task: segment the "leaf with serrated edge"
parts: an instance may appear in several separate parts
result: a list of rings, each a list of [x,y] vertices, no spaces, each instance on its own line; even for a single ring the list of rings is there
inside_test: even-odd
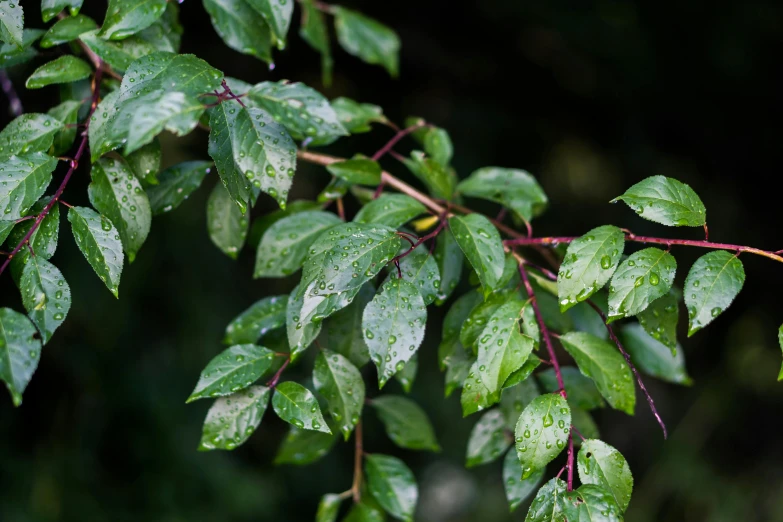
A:
[[[468,441],[466,457],[466,467],[470,468],[479,465],[495,461],[506,450],[511,446],[513,442],[510,437],[506,437],[504,419],[502,411],[496,408],[485,413],[473,427]],[[519,462],[515,458],[517,467]]]
[[[207,161],[187,161],[168,168],[159,174],[159,184],[146,189],[153,215],[158,215],[175,209],[195,191],[201,184],[205,176],[211,171],[212,163]]]
[[[527,499],[536,490],[543,480],[545,472],[545,468],[534,472],[527,479],[521,479],[521,466],[515,450],[511,450],[506,453],[503,464],[503,482],[507,500],[508,500],[510,512],[514,512],[519,505]]]
[[[300,429],[291,425],[287,435],[279,447],[274,460],[274,464],[278,465],[282,464],[305,465],[312,463],[324,457],[331,449],[339,438],[334,434],[325,433],[306,429]]]
[[[365,469],[369,491],[378,502],[388,513],[397,518],[407,521],[412,521],[415,508],[418,498],[418,487],[413,474],[403,461],[395,457],[378,454],[370,454],[365,457]]]
[[[232,259],[236,259],[245,241],[249,228],[249,221],[248,216],[243,215],[231,199],[226,189],[220,183],[213,188],[207,203],[207,226],[210,239],[218,248]]]
[[[488,295],[484,301],[474,306],[470,312],[460,325],[459,340],[467,348],[473,349],[474,353],[477,353],[476,346],[481,335],[489,320],[501,306],[510,301],[517,301],[518,294],[513,291],[501,291]]]
[[[641,217],[648,220],[665,225],[674,226],[703,226],[706,222],[706,209],[697,194],[687,185],[677,180],[659,175],[650,177],[632,186],[622,195],[616,198],[611,202],[623,201]]]
[[[449,225],[457,243],[476,272],[486,293],[496,289],[504,270],[505,257],[502,242],[498,231],[486,217],[478,214],[472,214],[465,216],[452,216],[449,220]]]
[[[8,308],[0,308],[0,380],[5,382],[15,406],[20,406],[22,402],[22,395],[38,365],[41,349],[41,341],[36,338],[38,333],[32,322],[24,315]]]
[[[304,299],[304,294],[300,293],[301,285],[297,285],[292,291],[288,300],[286,312],[286,322],[287,336],[292,356],[294,357],[304,351],[318,336],[321,330],[322,322],[318,322],[308,321],[306,314],[307,310],[303,309]]]
[[[223,343],[228,345],[255,343],[269,331],[285,325],[288,295],[266,297],[256,302],[246,310],[232,320],[227,327]]]
[[[329,411],[337,425],[347,441],[351,432],[358,422],[364,405],[365,386],[360,372],[347,358],[335,352],[323,349],[316,358],[313,373],[313,379],[316,390],[326,399]]]
[[[118,297],[118,287],[123,266],[124,256],[119,232],[108,218],[87,207],[70,207],[68,213],[68,219],[72,226],[72,231],[77,245],[98,276],[105,284],[115,297]]]
[[[479,377],[491,392],[496,392],[502,389],[503,385],[512,373],[521,368],[534,348],[533,339],[519,332],[519,320],[523,303],[517,300],[513,300],[499,307],[489,320],[478,340],[478,351]]]
[[[651,336],[638,324],[629,324],[624,327],[620,333],[620,337],[624,346],[635,364],[641,371],[665,381],[680,384],[688,385],[692,382],[686,371],[683,350],[675,348],[674,352]]]
[[[20,116],[11,121],[0,133],[0,157],[39,152],[47,152],[53,142],[55,134],[63,129],[63,124],[57,119],[51,116],[37,113],[28,113]]]
[[[57,164],[57,159],[40,152],[35,152],[20,156],[12,156],[8,158],[1,158],[3,165],[3,181],[0,185],[0,215],[7,220],[16,220],[22,217],[44,193],[52,178],[51,174]]]
[[[623,511],[628,507],[633,488],[633,476],[626,460],[618,450],[602,441],[593,439],[584,440],[577,457],[577,463],[580,481],[584,484],[591,484],[603,487],[612,494],[617,503]]]
[[[205,109],[204,105],[194,96],[181,92],[170,92],[160,89],[134,99],[134,111],[131,117],[124,149],[125,154],[132,153],[150,142],[165,129],[175,135],[180,136],[186,135],[196,127]]]
[[[301,429],[311,430],[331,434],[332,432],[325,422],[316,398],[308,389],[299,384],[292,381],[287,381],[277,385],[272,401],[274,410],[281,419]]]
[[[566,522],[566,504],[567,484],[558,478],[554,478],[543,485],[538,492],[530,507],[524,522]]]
[[[333,6],[333,13],[335,17],[335,26],[339,43],[344,50],[370,64],[382,65],[392,77],[398,76],[400,42],[399,38],[394,31],[377,21],[352,10],[339,6]]]
[[[657,248],[647,248],[633,254],[619,265],[613,277],[609,288],[608,313],[609,322],[638,314],[646,309],[650,303],[668,293],[674,280],[677,266],[675,258],[667,252]]]
[[[441,451],[437,440],[431,422],[422,408],[417,404],[406,397],[391,395],[383,395],[372,400],[370,404],[376,411],[385,428],[387,434],[398,447],[416,450],[427,450],[437,452]]]
[[[676,355],[677,338],[676,340],[677,325],[679,318],[679,301],[677,295],[674,290],[670,290],[667,294],[651,303],[646,309],[637,315],[638,322],[648,334],[666,346],[672,351],[672,356]]]
[[[374,223],[388,226],[392,228],[397,228],[425,212],[426,208],[421,203],[406,195],[402,194],[385,194],[363,206],[355,216],[354,221],[358,223]]]
[[[218,449],[232,450],[245,442],[260,424],[269,402],[270,389],[264,386],[250,386],[248,388],[227,396],[218,398],[211,407],[204,422],[201,441],[198,450],[203,451]]]
[[[71,305],[71,293],[70,288],[59,269],[41,257],[32,256],[26,264],[20,280],[19,286],[24,306],[29,316],[40,332],[43,344],[47,343],[51,338],[55,330],[63,323]]]
[[[486,167],[475,171],[457,186],[458,191],[467,196],[485,199],[496,202],[512,210],[519,216],[528,221],[544,211],[548,203],[547,197],[534,177],[524,170],[495,167]]]
[[[518,457],[522,466],[522,478],[528,478],[535,471],[543,468],[556,457],[566,446],[571,426],[571,418],[570,409],[565,399],[560,394],[546,394],[533,399],[525,408],[520,416],[515,429],[516,448]]]
[[[230,395],[249,386],[263,375],[272,365],[275,355],[272,351],[264,347],[251,344],[243,344],[229,347],[211,360],[203,370],[196,386],[186,402],[191,402],[199,399]]]
[[[688,311],[689,323],[688,337],[689,337],[710,323],[728,307],[741,290],[745,279],[744,267],[736,255],[721,250],[709,253],[699,258],[690,269],[683,288],[685,304]]]
[[[561,367],[561,374],[567,394],[569,404],[587,410],[604,407],[605,404],[601,394],[592,380],[581,373],[578,368],[571,366]],[[538,379],[544,389],[553,393],[559,391],[559,386],[554,369],[551,368],[537,374]]]
[[[120,40],[140,31],[151,25],[162,16],[166,8],[166,0],[109,0],[108,10],[99,35],[105,39]]]

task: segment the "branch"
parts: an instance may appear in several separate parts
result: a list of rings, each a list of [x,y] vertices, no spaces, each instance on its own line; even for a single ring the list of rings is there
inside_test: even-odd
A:
[[[372,160],[377,161],[393,148],[395,144],[399,142],[402,138],[415,131],[429,125],[422,120],[407,128],[400,130],[379,150],[372,156]]]
[[[354,502],[358,503],[361,498],[362,470],[363,444],[363,436],[362,423],[360,420],[355,427],[354,433],[355,447],[355,452],[354,473],[353,482],[350,490],[353,497]]]

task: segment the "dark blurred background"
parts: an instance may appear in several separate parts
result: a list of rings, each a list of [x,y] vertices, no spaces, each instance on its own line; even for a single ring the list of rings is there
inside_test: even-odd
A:
[[[454,166],[462,176],[487,165],[525,168],[536,175],[551,198],[551,209],[535,224],[537,235],[578,235],[599,224],[614,223],[642,234],[699,238],[700,230],[669,229],[641,220],[624,206],[606,204],[628,186],[650,175],[665,174],[690,183],[707,205],[712,240],[781,249],[779,185],[773,185],[783,133],[774,109],[780,109],[782,4],[757,0],[706,2],[553,1],[397,2],[345,2],[397,29],[403,41],[399,80],[336,49],[336,77],[326,94],[380,104],[394,122],[414,113],[450,130],[456,148]],[[155,219],[150,237],[133,265],[125,267],[118,301],[114,299],[85,263],[64,223],[55,260],[71,285],[74,301],[68,320],[44,350],[42,360],[18,410],[6,396],[0,399],[0,518],[3,522],[96,521],[312,521],[320,494],[347,490],[351,481],[352,444],[338,444],[329,456],[306,468],[270,464],[287,427],[270,413],[248,443],[232,453],[196,453],[208,401],[184,405],[202,367],[219,351],[226,322],[262,296],[289,291],[296,281],[251,280],[254,250],[247,247],[237,263],[221,255],[207,238],[204,210],[212,179],[175,212]],[[747,284],[733,306],[709,328],[682,342],[694,385],[688,389],[646,379],[672,435],[665,443],[640,394],[635,418],[611,410],[596,413],[603,438],[626,454],[635,477],[635,493],[626,518],[630,521],[783,521],[783,453],[779,420],[783,397],[776,378],[781,359],[775,332],[782,321],[781,267],[771,260],[745,255]],[[462,467],[467,437],[476,417],[461,419],[458,394],[444,402],[435,353],[440,334],[438,326],[428,329],[413,395],[431,416],[444,451],[437,456],[395,449],[371,414],[367,416],[366,449],[400,455],[411,464],[422,488],[417,520],[436,522],[523,520],[526,506],[509,516],[498,463],[467,471]],[[199,1],[187,0],[181,7],[184,52],[194,52],[229,75],[253,82],[286,78],[321,88],[318,56],[292,34],[289,50],[278,54],[275,70],[225,47],[214,32]],[[164,138],[165,165],[192,158],[206,159],[207,134],[198,130],[185,139]],[[27,92],[21,85],[39,61],[11,71],[27,111],[44,111],[57,102],[57,87]],[[380,126],[370,135],[351,138],[329,149],[333,154],[372,153],[391,136]],[[314,197],[328,180],[325,170],[301,165],[292,198]],[[87,171],[82,168],[65,196],[71,204],[86,204]],[[22,309],[17,292],[7,275],[0,282],[0,305]],[[677,249],[679,284],[700,251]],[[28,27],[42,26],[35,2],[25,2]],[[313,361],[305,359],[290,375],[307,380]],[[103,5],[95,1],[83,11],[101,20]],[[259,215],[272,208],[267,197],[254,212]],[[398,163],[385,166],[404,176]]]

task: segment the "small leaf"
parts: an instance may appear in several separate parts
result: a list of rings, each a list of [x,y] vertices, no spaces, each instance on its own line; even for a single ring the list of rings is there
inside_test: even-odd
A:
[[[21,156],[12,156],[8,158],[2,158],[3,170],[3,181],[0,185],[0,215],[7,220],[17,220],[23,216],[43,194],[51,181],[51,174],[57,165],[57,159],[40,152],[35,152]]]
[[[638,368],[650,375],[672,383],[688,385],[692,382],[685,368],[685,362],[682,349],[675,349],[674,353],[664,345],[651,336],[638,324],[631,324],[624,327],[620,334],[623,345]]]
[[[64,9],[69,9],[69,13],[73,16],[77,15],[82,5],[82,0],[41,0],[41,7],[43,22],[47,22],[53,18]]]
[[[358,158],[332,163],[326,167],[331,174],[354,184],[361,184],[375,186],[379,184],[381,180],[381,167],[376,161],[369,159]]]
[[[64,154],[70,149],[74,142],[77,131],[77,125],[78,113],[82,105],[82,101],[70,100],[62,103],[50,109],[47,114],[55,118],[63,124],[54,136],[51,152],[52,155],[56,156]]]
[[[282,464],[305,465],[312,463],[322,458],[329,452],[336,442],[337,438],[336,434],[327,433],[305,429],[300,429],[292,425],[286,437],[283,441],[278,450],[274,460],[274,464],[278,465]]]
[[[61,19],[57,22],[45,33],[40,42],[40,48],[49,48],[75,40],[82,34],[95,29],[98,27],[95,21],[89,17],[84,15],[77,15]]]
[[[449,297],[456,288],[461,278],[464,256],[450,229],[445,229],[437,236],[435,249],[433,253],[440,275],[440,280],[437,289],[437,296],[436,303],[441,304]]]
[[[639,322],[646,332],[671,350],[674,357],[677,344],[676,334],[679,315],[679,300],[674,290],[670,290],[667,294],[651,303],[646,309],[637,316]]]
[[[191,402],[199,399],[229,395],[248,387],[270,369],[275,357],[274,352],[264,347],[251,344],[243,344],[229,347],[211,360],[202,372],[196,386],[186,402]]]
[[[71,224],[74,237],[79,248],[100,279],[105,283],[114,296],[118,298],[118,287],[123,266],[124,257],[120,240],[120,234],[109,219],[86,207],[70,207],[68,213],[68,219]]]
[[[212,163],[207,161],[187,161],[168,168],[159,174],[159,184],[146,189],[153,215],[158,215],[175,209],[195,191],[199,188],[205,176],[211,171]]]
[[[427,187],[430,194],[436,198],[449,200],[452,199],[457,183],[456,173],[452,169],[442,165],[433,159],[426,156],[422,151],[414,150],[411,154],[411,159],[400,158],[404,165]]]
[[[628,506],[633,488],[633,476],[626,460],[618,450],[602,441],[593,439],[584,441],[577,457],[577,463],[580,481],[584,484],[591,484],[602,487],[611,493],[620,508],[624,511]]]
[[[245,0],[203,0],[204,9],[209,13],[213,27],[227,45],[236,51],[253,56],[268,63],[272,63],[271,48],[271,31],[261,15],[254,10]]]
[[[493,315],[479,337],[478,350],[479,377],[491,393],[500,391],[508,378],[524,364],[533,350],[534,344],[532,339],[520,333],[519,328],[519,320],[523,303],[517,300],[513,300],[499,307]]]
[[[485,413],[473,427],[468,441],[466,457],[466,467],[470,468],[475,466],[492,462],[501,456],[513,443],[512,437],[506,435],[504,418],[501,410],[496,408]],[[515,465],[519,468],[519,461],[515,459]]]
[[[322,346],[326,346],[347,358],[358,368],[364,366],[370,359],[368,348],[364,341],[364,336],[361,325],[363,312],[366,306],[372,299],[376,293],[372,283],[368,282],[363,285],[351,304],[330,316],[325,322],[322,334],[324,338],[321,342]]]
[[[251,344],[256,342],[269,331],[284,326],[288,295],[266,297],[256,302],[250,307],[232,320],[227,327],[223,343],[231,345],[236,344]]]
[[[386,518],[384,513],[380,509],[376,509],[375,505],[371,506],[366,503],[366,499],[362,499],[359,503],[352,506],[347,516],[341,522],[385,522]]]
[[[389,267],[390,274],[388,278],[393,279],[398,278],[401,272],[402,278],[414,284],[424,300],[425,305],[432,304],[436,299],[436,294],[440,277],[437,264],[428,247],[422,244],[413,249],[411,253],[399,260],[399,274],[396,267]],[[409,250],[411,245],[406,242],[399,251],[398,255],[402,255]]]
[[[331,86],[333,61],[331,54],[330,39],[325,15],[317,9],[312,0],[304,0],[300,3],[302,10],[299,36],[315,50],[321,54],[322,82],[326,87]]]
[[[592,379],[603,396],[612,407],[633,416],[635,401],[635,391],[632,373],[625,360],[613,344],[584,332],[571,332],[561,336],[560,341],[565,349],[574,359],[583,375]]]
[[[507,499],[509,504],[510,512],[514,512],[539,486],[543,480],[545,472],[545,468],[534,472],[526,479],[521,479],[521,466],[516,453],[513,449],[507,452],[503,464],[503,482]]]
[[[438,443],[431,423],[427,415],[421,407],[411,400],[401,396],[383,395],[372,400],[370,404],[376,411],[385,428],[387,434],[394,443],[400,447],[415,450],[424,450],[439,452],[441,448]]]
[[[25,267],[21,277],[19,286],[24,306],[30,318],[39,330],[44,345],[50,340],[55,330],[63,323],[71,305],[71,291],[60,270],[40,256],[31,256]]]
[[[537,470],[542,469],[558,455],[566,446],[571,426],[571,418],[570,409],[565,399],[560,394],[545,394],[534,399],[526,406],[518,420],[515,430],[516,449],[519,460],[522,465],[522,479],[528,478]]]
[[[220,184],[216,184],[207,202],[207,226],[210,238],[218,248],[232,259],[236,259],[245,241],[249,228],[249,217],[243,215],[230,197],[229,192]]]
[[[553,478],[545,484],[538,492],[530,507],[524,522],[566,522],[566,507],[567,483],[557,478]]]
[[[317,431],[328,434],[332,433],[324,419],[315,396],[307,389],[299,384],[292,381],[287,381],[277,385],[272,401],[274,410],[281,419],[301,429]]]
[[[360,372],[347,358],[335,352],[323,349],[316,358],[313,373],[313,379],[316,390],[327,400],[328,409],[346,440],[348,440],[351,432],[358,422],[364,405],[365,385]]]
[[[166,8],[166,0],[109,0],[107,14],[102,26],[99,36],[106,39],[120,40],[136,33],[149,26],[162,16]]]
[[[28,89],[36,89],[53,84],[69,83],[89,77],[92,73],[92,68],[84,61],[71,55],[64,55],[36,69],[28,79],[25,84]]]
[[[742,288],[745,278],[744,268],[737,256],[722,250],[707,253],[695,262],[686,278],[684,288],[684,298],[689,318],[689,337],[710,323],[731,304]]]
[[[391,456],[378,454],[370,454],[365,457],[365,469],[369,491],[381,506],[385,510],[394,517],[407,521],[412,521],[415,508],[418,498],[418,487],[412,472],[400,459]]]
[[[5,158],[9,156],[39,152],[47,152],[52,145],[55,135],[64,128],[60,120],[52,116],[36,113],[28,113],[20,116],[11,121],[0,133],[0,158]]]
[[[561,367],[561,374],[564,382],[564,386],[567,393],[569,404],[583,409],[588,410],[604,407],[605,404],[601,394],[592,380],[581,373],[576,367],[570,366]],[[554,370],[550,368],[537,374],[538,379],[544,389],[549,392],[559,392],[559,387]]]
[[[227,396],[218,398],[211,407],[204,422],[201,441],[198,450],[203,451],[218,449],[232,450],[244,443],[260,424],[269,402],[270,394],[270,389],[264,386],[251,386],[246,389]]]
[[[155,46],[154,42],[146,41],[137,35],[131,36],[122,40],[114,40],[108,41],[98,36],[99,31],[98,29],[83,33],[79,36],[79,40],[85,44],[93,52],[116,71],[121,72],[127,71],[136,60],[152,53],[159,49]]]
[[[475,171],[457,186],[458,191],[467,196],[485,199],[496,202],[512,210],[524,220],[529,221],[534,217],[540,215],[545,209],[548,203],[547,197],[534,177],[524,170],[495,167],[486,167]]]
[[[17,1],[10,0],[0,2],[0,40],[19,47],[23,46],[23,29],[24,15],[22,5]]]
[[[22,35],[22,43],[20,47],[13,43],[5,43],[0,46],[0,67],[6,68],[28,62],[36,57],[38,54],[37,50],[33,47],[33,43],[44,34],[44,31],[37,29],[24,29]]]
[[[314,322],[309,319],[303,310],[304,298],[304,293],[301,292],[301,283],[293,289],[288,300],[286,312],[286,325],[288,341],[292,356],[294,358],[303,352],[318,336],[321,330],[322,325],[322,321]]]
[[[460,324],[459,341],[466,347],[477,353],[477,344],[482,333],[491,318],[501,306],[510,301],[517,301],[518,294],[513,291],[503,291],[490,294],[484,301],[472,307],[467,316]]]
[[[336,522],[343,497],[337,494],[327,494],[322,496],[318,506],[316,517],[316,522]]]
[[[462,412],[464,417],[476,412],[481,411],[494,404],[500,400],[500,390],[494,393],[489,390],[479,377],[478,362],[473,362],[469,369],[468,373],[463,385],[461,399]]]
[[[566,517],[570,520],[585,522],[620,522],[623,520],[622,511],[615,501],[611,494],[601,487],[590,484],[584,484],[576,490],[568,493],[565,501],[566,507]]]
[[[381,388],[394,374],[402,370],[421,344],[423,340],[427,315],[424,301],[415,286],[406,280],[391,279],[382,286],[381,290],[366,307],[363,316],[362,327],[365,339],[373,361],[378,369],[379,384]]]
[[[42,345],[40,340],[36,338],[38,333],[32,322],[24,315],[8,308],[0,308],[0,380],[4,381],[11,395],[14,405],[18,407],[22,402],[22,395],[38,365]]]
[[[540,365],[542,361],[538,356],[533,353],[531,353],[527,358],[519,369],[513,372],[503,384],[503,388],[512,387],[527,379]]]
[[[629,258],[622,262],[613,276],[609,290],[609,322],[622,318],[635,315],[645,310],[650,303],[668,293],[673,282],[677,266],[676,261],[672,255],[658,248],[647,248],[632,254]]]
[[[453,145],[449,135],[444,129],[436,127],[429,127],[424,136],[423,143],[426,154],[430,156],[436,162],[444,166],[448,166],[453,155]]]
[[[611,278],[618,266],[624,249],[624,234],[618,227],[606,225],[594,229],[570,243],[563,261],[558,272],[557,288],[561,311],[565,311],[578,303],[586,300],[605,285]]]
[[[400,42],[399,38],[394,31],[377,21],[352,10],[339,6],[334,6],[335,26],[339,44],[346,52],[357,57],[370,64],[382,65],[392,77],[398,76]]]
[[[641,217],[654,222],[670,226],[703,226],[706,222],[706,209],[697,194],[688,185],[671,178],[660,176],[652,176],[632,186],[622,195],[616,198],[611,202],[623,201]]]
[[[282,50],[285,48],[286,38],[293,12],[294,7],[293,3],[286,0],[249,0],[248,2],[263,18],[271,30],[272,36],[277,45],[278,49]]]
[[[358,223],[372,223],[385,225],[394,228],[398,228],[416,217],[426,212],[426,208],[419,202],[409,196],[401,194],[385,194],[363,206],[355,216],[354,221]]]
[[[504,415],[507,429],[514,431],[518,420],[525,407],[534,399],[541,395],[534,378],[523,381],[512,387],[506,388],[502,391],[500,403],[500,408]]]
[[[364,103],[359,103],[349,98],[341,97],[332,101],[331,104],[344,128],[352,134],[365,133],[371,130],[371,123],[386,123],[388,120],[383,114],[382,108],[376,105]]]
[[[161,155],[161,148],[159,140],[155,139],[152,142],[125,156],[128,165],[136,178],[141,182],[144,188],[159,185],[158,175],[160,171]]]
[[[496,289],[503,273],[505,258],[502,242],[498,231],[487,218],[479,214],[470,214],[466,216],[453,216],[449,218],[449,225],[456,241],[475,270],[484,289],[485,294],[492,290]]]

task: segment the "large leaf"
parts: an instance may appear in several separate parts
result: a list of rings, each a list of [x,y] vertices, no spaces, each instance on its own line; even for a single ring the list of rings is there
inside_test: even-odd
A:
[[[662,224],[672,226],[703,226],[706,222],[706,209],[698,196],[688,185],[671,178],[660,176],[652,176],[632,186],[622,195],[616,198],[611,202],[623,201],[641,217]]]
[[[216,184],[211,193],[207,205],[207,226],[210,238],[217,247],[232,259],[236,259],[245,241],[249,228],[249,221],[248,216],[242,214],[231,198],[227,190],[220,184]]]
[[[592,380],[584,375],[576,368],[572,366],[561,367],[561,373],[568,398],[569,404],[587,410],[599,408],[606,406],[601,394]],[[544,389],[550,392],[555,392],[559,391],[559,386],[554,369],[551,368],[536,374]]]
[[[10,393],[15,406],[21,405],[23,393],[37,367],[40,358],[41,342],[37,337],[38,332],[35,327],[26,316],[8,308],[0,308],[0,380],[4,381]]]
[[[321,344],[349,359],[358,369],[369,362],[370,357],[362,329],[362,316],[365,308],[375,295],[375,289],[370,281],[363,285],[350,305],[332,315],[325,321],[322,336]]]
[[[512,445],[513,441],[511,437],[506,435],[503,412],[497,408],[485,413],[473,427],[468,441],[466,457],[466,467],[471,467],[495,461]],[[515,458],[515,465],[519,466],[519,461]]]
[[[677,295],[674,290],[670,290],[667,294],[651,303],[644,311],[638,314],[638,320],[641,325],[648,334],[668,347],[672,351],[672,355],[675,355],[677,342],[676,335],[679,316],[679,301]]]
[[[158,215],[175,209],[195,191],[199,188],[205,176],[211,172],[212,163],[207,161],[188,161],[170,167],[159,174],[159,184],[147,189],[147,193],[153,215]]]
[[[406,195],[400,194],[384,194],[362,207],[356,215],[354,221],[358,223],[373,223],[385,225],[393,228],[397,228],[425,212],[426,208],[421,203]]]
[[[387,122],[387,118],[383,114],[382,108],[376,105],[364,103],[360,103],[348,98],[342,97],[333,100],[331,104],[343,126],[346,129],[352,134],[369,132],[372,129],[370,124],[374,122],[381,123]]]
[[[660,342],[652,337],[639,324],[631,324],[624,327],[621,333],[621,339],[625,348],[630,355],[635,365],[645,373],[669,382],[688,385],[692,382],[687,373],[682,349],[671,350]]]
[[[246,389],[225,397],[218,398],[211,407],[204,422],[201,440],[198,450],[202,451],[218,449],[232,450],[245,442],[259,425],[268,406],[270,394],[270,389],[264,386],[251,386]]]
[[[566,446],[571,427],[571,416],[570,409],[565,399],[559,394],[545,394],[534,399],[526,406],[518,420],[515,430],[516,449],[519,460],[522,465],[522,479],[530,477],[535,471],[543,468],[557,456]]]
[[[412,521],[415,508],[418,497],[418,487],[413,474],[403,461],[395,457],[379,454],[366,455],[365,462],[365,469],[369,491],[381,506],[394,517],[407,521]]]
[[[57,159],[40,152],[35,152],[26,155],[1,158],[3,169],[2,183],[0,183],[0,216],[6,220],[16,220],[22,217],[42,195],[51,181],[51,175],[57,164]]]
[[[109,0],[108,10],[99,35],[106,39],[119,40],[132,35],[151,25],[162,16],[166,8],[167,0]]]
[[[301,429],[317,431],[332,434],[323,417],[316,398],[308,389],[292,381],[287,381],[277,385],[272,401],[274,410],[281,419]]]
[[[273,463],[277,465],[282,464],[305,465],[309,464],[318,460],[325,456],[331,449],[338,439],[336,435],[308,429],[300,429],[292,425],[286,437],[279,447]]]
[[[437,441],[431,422],[423,409],[411,400],[401,396],[383,395],[372,400],[370,404],[376,411],[384,425],[386,432],[395,444],[403,448],[418,450],[440,451],[440,447]]]
[[[60,57],[37,68],[27,80],[25,86],[29,89],[37,89],[48,85],[74,82],[89,77],[93,70],[88,63],[72,55],[66,55]]]
[[[519,505],[527,499],[536,490],[543,480],[545,472],[545,469],[538,470],[525,479],[521,479],[521,466],[515,450],[507,451],[503,464],[503,482],[507,500],[508,500],[510,512],[514,512]]]
[[[456,288],[462,276],[463,258],[463,254],[452,233],[449,229],[445,229],[437,236],[435,249],[433,253],[439,272],[440,278],[437,290],[437,296],[436,303],[441,304],[449,297]]]
[[[313,379],[316,390],[327,400],[328,409],[346,441],[349,437],[351,432],[358,422],[364,405],[365,385],[360,372],[347,358],[335,352],[323,349],[317,356],[313,371]]]
[[[199,399],[229,395],[249,386],[263,375],[272,365],[275,357],[274,352],[264,347],[251,344],[243,344],[229,347],[211,360],[202,372],[196,386],[186,402],[191,402]]]
[[[530,507],[524,522],[566,522],[566,506],[567,483],[556,477],[547,482],[538,492]]]
[[[608,311],[609,322],[638,314],[646,309],[650,303],[668,293],[673,282],[677,266],[675,258],[667,252],[657,248],[647,248],[632,254],[629,258],[622,262],[613,276],[609,290]]]
[[[519,320],[523,304],[520,300],[513,300],[499,307],[493,315],[479,337],[478,346],[478,353],[479,377],[491,393],[500,391],[508,378],[517,370],[523,366],[534,347],[533,339],[519,332]]]
[[[67,8],[72,17],[73,16],[77,15],[82,5],[83,1],[81,0],[41,0],[41,9],[43,22],[47,22],[53,18],[63,10]]]
[[[16,155],[37,152],[47,152],[53,143],[54,137],[64,126],[58,119],[51,116],[37,113],[28,113],[20,116],[11,121],[0,133],[0,158]]]
[[[583,236],[571,242],[558,272],[557,288],[561,311],[565,311],[579,302],[586,300],[605,285],[611,278],[618,266],[624,249],[624,234],[618,227],[606,225],[591,230]]]
[[[690,336],[711,322],[730,305],[742,288],[745,278],[744,268],[737,256],[725,251],[721,250],[709,253],[699,258],[691,268],[686,279],[683,291],[686,307],[688,311],[689,325],[688,336]]]
[[[272,63],[271,48],[271,32],[263,17],[244,0],[203,0],[204,9],[210,14],[213,27],[227,45],[231,48],[242,53],[251,55],[268,63]]]
[[[423,298],[426,306],[432,303],[436,300],[436,294],[439,288],[440,276],[437,264],[429,249],[426,245],[422,244],[417,247],[409,254],[399,260],[399,273],[396,267],[390,267],[390,278],[398,278],[400,273],[403,279],[414,284]],[[402,255],[410,249],[410,244],[406,242],[402,247],[398,255]]]
[[[96,29],[97,25],[95,21],[89,17],[84,15],[75,16],[64,18],[55,23],[43,36],[40,43],[41,48],[48,48],[74,40],[84,33]]]
[[[23,46],[23,30],[24,16],[23,9],[20,3],[14,0],[9,0],[0,2],[0,40],[19,47]]]
[[[426,309],[423,299],[414,285],[406,280],[389,279],[383,286],[380,291],[366,307],[363,314],[362,327],[371,358],[378,369],[379,386],[381,387],[396,373],[402,370],[415,353],[423,341],[427,316]]]
[[[284,326],[288,295],[266,297],[258,301],[231,321],[227,327],[223,341],[226,345],[254,343],[271,330]]]
[[[492,290],[496,289],[503,273],[505,259],[502,241],[497,230],[487,218],[479,214],[472,214],[465,216],[452,216],[449,220],[449,225],[456,241],[475,270],[484,289],[485,294]]]
[[[560,336],[561,344],[575,360],[581,372],[595,382],[597,388],[612,407],[633,415],[635,402],[635,391],[632,373],[625,360],[614,344],[584,332],[571,332]]]
[[[584,484],[591,484],[603,487],[611,493],[620,508],[624,511],[628,506],[633,488],[633,477],[627,462],[620,452],[613,447],[600,440],[589,439],[583,442],[577,458],[577,462],[580,481]]]
[[[70,288],[59,269],[40,256],[31,256],[24,267],[19,286],[24,306],[30,318],[39,330],[43,344],[47,343],[51,338],[55,330],[63,323],[71,305],[71,293]]]
[[[108,218],[87,207],[71,207],[68,212],[68,219],[71,224],[74,237],[77,245],[98,276],[105,284],[115,297],[118,297],[118,288],[122,271],[124,258],[119,232]]]
[[[339,43],[344,50],[368,63],[382,65],[392,77],[398,76],[400,42],[399,38],[393,30],[373,19],[365,16],[355,11],[339,6],[334,6],[335,26]]]
[[[495,167],[486,167],[475,171],[457,186],[457,190],[464,195],[481,198],[496,202],[512,210],[519,216],[528,221],[544,211],[548,203],[547,197],[534,177],[524,170]]]

